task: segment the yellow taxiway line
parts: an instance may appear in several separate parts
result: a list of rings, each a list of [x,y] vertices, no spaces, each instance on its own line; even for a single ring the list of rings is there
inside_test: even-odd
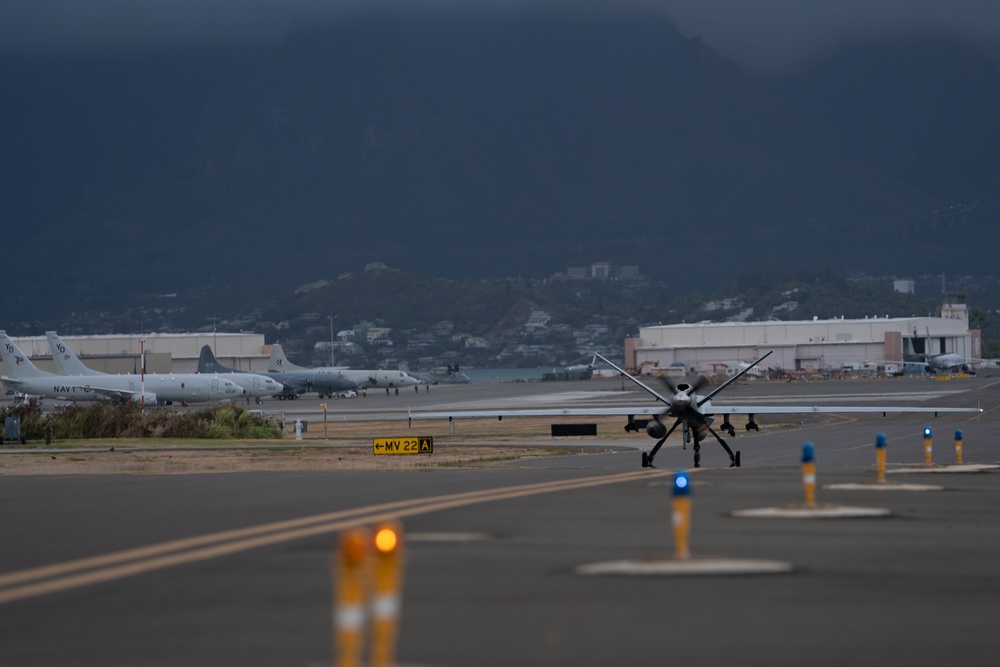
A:
[[[248,550],[347,529],[352,527],[470,505],[568,490],[573,490],[663,476],[674,473],[666,470],[632,472],[562,481],[530,484],[385,503],[191,537],[70,561],[0,574],[0,604],[113,580],[166,568],[220,557]]]

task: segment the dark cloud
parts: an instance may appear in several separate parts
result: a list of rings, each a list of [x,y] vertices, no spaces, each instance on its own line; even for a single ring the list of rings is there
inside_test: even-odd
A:
[[[758,0],[751,2],[740,0],[650,0],[647,6],[660,8],[689,36],[701,36],[721,53],[752,69],[780,69],[821,53],[848,39],[923,32],[937,32],[967,39],[997,56],[996,46],[1000,41],[1000,4],[992,0],[954,0],[950,3],[934,0]]]
[[[273,40],[281,37],[291,16],[317,14],[322,3],[266,0],[85,0],[8,0],[0,13],[0,42],[4,49],[25,52],[53,51],[157,45],[166,43],[207,42],[232,39]]]
[[[476,3],[458,0],[7,0],[0,11],[0,50],[31,52],[127,46],[153,46],[166,43],[217,42],[234,39],[273,42],[279,40],[290,25],[305,21],[334,18],[374,10],[397,11],[468,11],[471,4],[480,10],[521,11],[530,7],[545,6],[571,12],[585,8],[612,11],[658,11],[669,17],[689,36],[699,36],[721,53],[752,69],[777,69],[819,53],[850,37],[921,31],[936,31],[966,38],[993,52],[1000,41],[1000,4],[994,0],[790,0],[573,0],[482,0]]]
[[[475,6],[477,11],[514,11],[538,3],[531,0],[485,0],[480,3],[467,3],[460,0],[6,0],[0,7],[0,50],[17,51],[45,51],[196,42],[217,42],[229,40],[278,41],[290,25],[350,16],[372,11],[395,12],[448,12]]]

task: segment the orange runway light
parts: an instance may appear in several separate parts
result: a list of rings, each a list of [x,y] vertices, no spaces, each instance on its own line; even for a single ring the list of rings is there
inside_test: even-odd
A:
[[[383,667],[395,664],[396,647],[399,631],[399,619],[402,601],[401,591],[403,576],[402,526],[396,521],[376,527],[374,539],[375,553],[373,568],[373,588],[371,606],[371,615],[372,619],[369,664],[373,667]]]
[[[337,556],[334,560],[332,575],[335,605],[333,610],[334,640],[333,653],[336,667],[360,667],[364,633],[367,613],[366,607],[370,569],[370,532],[364,529],[353,529],[342,534]]]

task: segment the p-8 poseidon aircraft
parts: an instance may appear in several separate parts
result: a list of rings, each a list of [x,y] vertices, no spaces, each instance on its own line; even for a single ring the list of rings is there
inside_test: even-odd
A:
[[[226,367],[219,363],[209,345],[204,345],[201,349],[197,373],[223,374],[242,385],[246,377],[263,377],[277,384],[284,389],[274,395],[279,399],[295,399],[307,392],[317,392],[320,398],[331,396],[339,392],[357,388],[357,383],[338,374],[328,373],[315,373],[310,371],[260,374],[251,374]]]
[[[70,347],[66,345],[54,331],[47,331],[46,334],[55,366],[59,375],[76,376],[105,376],[109,374],[89,368],[84,364]],[[283,385],[272,378],[252,373],[246,373],[238,376],[228,376],[224,379],[231,381],[246,390],[246,396],[255,398],[259,404],[261,398],[275,396],[281,394],[284,389]],[[198,372],[202,373],[200,367]]]
[[[356,382],[358,387],[379,388],[397,388],[420,384],[420,381],[401,370],[370,370],[328,367],[308,368],[296,365],[288,360],[280,344],[275,343],[272,347],[268,368],[269,372],[296,373],[300,372],[327,373],[339,374],[345,378]]]
[[[149,404],[178,402],[183,403],[235,399],[245,395],[245,390],[231,381],[219,377],[193,374],[154,374],[90,375],[66,375],[49,373],[38,368],[29,360],[4,331],[0,331],[0,356],[7,370],[0,380],[6,388],[27,394],[68,401],[90,401],[101,400],[115,402],[133,401]]]

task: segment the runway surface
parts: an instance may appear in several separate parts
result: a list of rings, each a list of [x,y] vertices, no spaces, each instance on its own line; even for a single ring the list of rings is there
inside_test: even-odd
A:
[[[888,435],[890,471],[923,464],[923,424],[934,426],[934,461],[953,462],[955,427],[964,433],[965,462],[1000,462],[1000,389],[991,378],[944,382],[925,380],[742,385],[726,392],[727,402],[902,404],[908,395],[919,405],[983,406],[983,415],[816,417],[734,438],[745,467],[692,470],[692,555],[787,561],[795,567],[791,574],[674,578],[577,575],[577,566],[598,562],[662,557],[672,554],[670,485],[673,468],[690,466],[690,453],[671,443],[656,459],[661,469],[641,470],[637,448],[653,445],[645,435],[598,441],[593,453],[509,462],[501,466],[402,473],[347,471],[205,475],[0,477],[0,665],[319,665],[331,662],[331,559],[339,531],[383,517],[400,516],[409,537],[398,657],[401,664],[470,665],[748,664],[753,665],[994,665],[1000,641],[993,628],[1000,599],[1000,477],[995,473],[915,475],[892,473],[895,480],[943,485],[939,493],[825,490],[824,485],[875,480],[875,433]],[[642,400],[638,394],[607,382],[433,387],[430,393],[350,400],[350,407],[331,404],[345,419],[398,413],[405,397],[414,409],[517,407],[567,403],[597,405]],[[733,518],[732,511],[802,502],[800,452],[806,439],[816,444],[819,503],[889,508],[891,518],[792,521]],[[729,460],[716,445],[706,442],[703,464],[720,467]],[[303,398],[284,407],[309,413],[317,408]]]
[[[371,389],[365,398],[326,400],[330,422],[374,419],[405,420],[407,411],[439,412],[445,410],[496,410],[520,408],[611,407],[655,404],[654,400],[642,390],[628,382],[618,379],[600,379],[591,381],[448,385],[418,387],[419,392],[404,388],[397,394]],[[937,381],[926,378],[899,378],[879,381],[775,382],[736,384],[727,388],[713,400],[713,405],[743,404],[749,401],[764,405],[911,405],[915,403],[976,407],[975,388],[988,385],[997,378],[975,378],[967,380]],[[321,402],[313,397],[293,401],[268,400],[261,408],[267,414],[293,419],[302,418],[314,423],[322,420]],[[656,390],[665,391],[657,381],[646,379]]]

